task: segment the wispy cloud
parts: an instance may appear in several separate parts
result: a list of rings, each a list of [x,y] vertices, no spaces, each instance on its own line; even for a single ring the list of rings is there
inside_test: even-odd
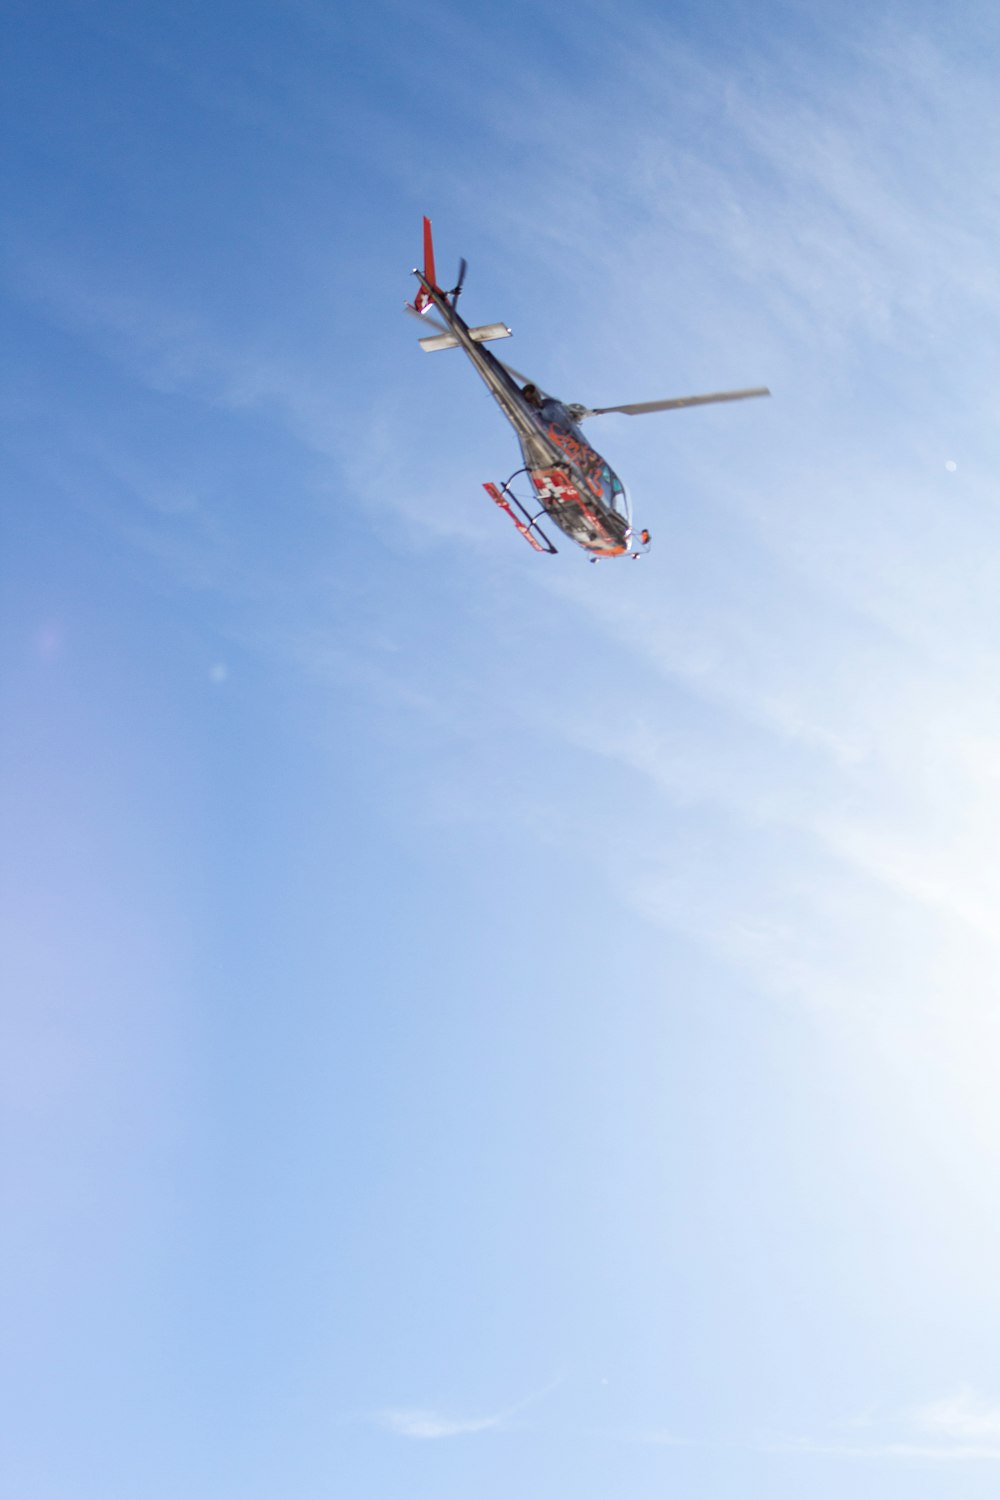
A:
[[[838,1457],[849,1460],[920,1462],[938,1464],[1000,1461],[1000,1406],[964,1388],[955,1395],[915,1409],[894,1420],[878,1422],[870,1418],[857,1425],[873,1434],[868,1438],[815,1435],[798,1436],[765,1434],[737,1437],[685,1438],[670,1428],[622,1435],[626,1440],[659,1447],[739,1450],[768,1455],[795,1457]]]
[[[903,1441],[874,1442],[870,1444],[831,1443],[809,1439],[757,1443],[751,1445],[756,1451],[775,1454],[828,1456],[849,1459],[923,1461],[935,1464],[962,1463],[975,1460],[993,1462],[1000,1461],[1000,1445],[978,1444],[949,1445]]]
[[[509,1412],[502,1412],[476,1418],[460,1418],[448,1416],[442,1413],[418,1408],[391,1409],[381,1414],[379,1420],[381,1425],[397,1435],[420,1440],[431,1440],[484,1432],[501,1428]]]
[[[560,258],[578,241],[593,197],[629,222],[628,248],[609,247],[602,266],[609,289],[604,316],[634,330],[636,305],[658,347],[738,348],[758,314],[767,376],[777,388],[779,367],[814,370],[811,397],[780,389],[763,431],[782,402],[807,419],[803,446],[782,417],[786,462],[743,428],[742,468],[710,443],[701,454],[678,425],[669,455],[710,515],[696,522],[669,512],[687,552],[659,593],[630,578],[624,588],[558,577],[560,598],[618,641],[637,682],[651,671],[674,691],[666,708],[622,701],[569,728],[569,738],[636,776],[644,807],[659,801],[664,816],[651,818],[626,894],[645,917],[688,932],[745,967],[759,985],[808,998],[836,995],[859,1015],[920,1007],[937,986],[964,1017],[994,988],[1000,892],[993,854],[1000,829],[995,693],[1000,584],[993,488],[970,472],[995,439],[978,377],[984,313],[1000,305],[1000,282],[984,248],[996,238],[996,207],[983,199],[977,169],[987,76],[972,57],[962,71],[970,90],[956,108],[954,58],[914,30],[878,24],[862,40],[831,42],[828,67],[804,75],[788,42],[757,49],[746,75],[685,54],[672,37],[649,35],[631,82],[646,123],[600,121],[581,155],[585,191],[551,215]],[[938,399],[923,362],[897,356],[948,346],[960,328],[968,358],[953,379],[970,385],[961,402],[970,462],[957,467],[928,452]],[[664,305],[663,245],[677,246],[684,285],[706,294],[695,318]],[[692,804],[721,825],[707,852],[689,847],[679,826]],[[662,74],[669,54],[673,92],[650,111],[652,74]],[[881,429],[872,434],[856,401],[869,390]],[[885,373],[859,376],[858,359],[886,357]],[[839,383],[852,414],[848,428],[830,394]],[[832,422],[841,452],[827,448],[822,428]],[[623,149],[627,134],[641,144],[638,158]],[[640,53],[623,31],[621,52]],[[613,274],[620,253],[631,274]]]
[[[953,1395],[933,1402],[919,1408],[913,1413],[913,1424],[933,1436],[963,1445],[977,1440],[993,1442],[1000,1457],[1000,1403],[983,1398],[966,1386]]]
[[[516,1402],[492,1413],[476,1416],[459,1416],[439,1410],[420,1407],[391,1408],[378,1413],[375,1420],[386,1430],[400,1436],[418,1440],[434,1440],[504,1430],[518,1414],[540,1402],[564,1382],[560,1376]]]
[[[7,273],[22,295],[42,310],[53,323],[87,339],[147,388],[166,394],[180,393],[216,407],[231,410],[273,410],[308,447],[331,454],[339,450],[334,383],[302,361],[248,339],[222,336],[206,317],[147,291],[125,291],[115,287],[107,271],[45,253],[13,262]]]

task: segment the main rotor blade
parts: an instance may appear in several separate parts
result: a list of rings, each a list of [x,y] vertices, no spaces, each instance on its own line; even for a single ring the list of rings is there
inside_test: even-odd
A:
[[[522,385],[531,383],[529,377],[503,361],[500,361],[495,355],[493,356],[502,367],[518,382]]]
[[[587,417],[605,414],[620,413],[631,415],[639,415],[714,403],[726,402],[770,395],[769,388],[752,388],[735,391],[689,396],[658,401],[614,406],[606,408],[588,409],[583,415]]]
[[[404,312],[418,319],[418,321],[426,327],[431,327],[443,333],[450,332],[446,325],[439,320],[421,313],[409,304],[404,304]]]

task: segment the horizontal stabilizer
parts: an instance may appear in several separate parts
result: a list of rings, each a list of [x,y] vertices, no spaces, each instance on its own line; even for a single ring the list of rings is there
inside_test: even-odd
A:
[[[486,342],[511,337],[511,329],[501,322],[468,329],[470,336],[475,342]],[[453,333],[447,332],[419,339],[420,346],[428,353],[459,346],[459,339]]]

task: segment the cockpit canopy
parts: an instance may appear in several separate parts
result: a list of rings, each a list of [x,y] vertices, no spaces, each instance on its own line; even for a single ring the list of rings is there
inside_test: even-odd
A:
[[[602,504],[625,520],[626,524],[631,525],[630,504],[624,486],[602,457],[589,444],[578,423],[574,421],[565,405],[555,398],[539,393],[541,398],[537,407],[539,415],[548,430],[548,434],[575,467],[587,477],[591,489],[595,492],[600,487]]]
[[[631,508],[629,498],[624,486],[616,474],[608,468],[611,482],[611,507],[631,525]]]

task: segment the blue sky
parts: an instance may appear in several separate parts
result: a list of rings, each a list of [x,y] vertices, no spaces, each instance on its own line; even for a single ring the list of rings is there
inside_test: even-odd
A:
[[[1000,786],[996,88],[999,24],[987,4],[676,6],[370,6],[350,14],[322,2],[15,6],[4,118],[2,572],[4,1492],[25,1500],[570,1497],[579,1500],[994,1496],[1000,1479],[998,983]],[[424,212],[433,215],[441,270],[467,255],[466,316],[512,324],[511,360],[565,399],[600,405],[766,382],[772,401],[593,424],[592,436],[626,480],[655,550],[639,567],[534,556],[481,492],[518,462],[514,440],[459,355],[425,357],[402,316]]]

